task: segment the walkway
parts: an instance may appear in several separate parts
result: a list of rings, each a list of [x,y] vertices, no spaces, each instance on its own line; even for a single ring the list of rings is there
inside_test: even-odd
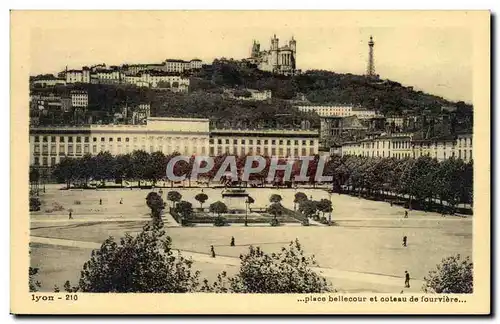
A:
[[[399,277],[390,275],[379,274],[340,270],[331,268],[319,267],[313,267],[312,269],[327,278],[340,279],[344,279],[353,281],[397,287],[402,287],[403,277]],[[240,266],[240,258],[224,256],[218,256],[214,259],[208,254],[183,250],[179,250],[186,258],[192,258],[193,261],[206,263],[230,266]],[[88,249],[99,249],[102,245],[99,243],[51,238],[31,236],[29,241],[32,243],[63,246]],[[423,280],[412,279],[411,282],[412,287],[410,291],[418,291],[423,284]]]

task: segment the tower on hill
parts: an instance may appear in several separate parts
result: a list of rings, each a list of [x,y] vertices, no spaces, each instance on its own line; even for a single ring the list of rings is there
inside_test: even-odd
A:
[[[369,49],[368,63],[367,67],[366,76],[372,78],[376,78],[377,76],[375,72],[374,55],[374,42],[372,36],[370,36],[370,39],[368,43]]]

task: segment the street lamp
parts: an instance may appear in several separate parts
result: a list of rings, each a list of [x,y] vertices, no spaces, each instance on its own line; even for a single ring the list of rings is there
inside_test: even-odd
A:
[[[332,208],[331,193],[332,192],[327,193],[329,194],[330,205],[330,209],[331,209],[329,213],[329,226],[331,226],[331,216],[332,210],[331,212]]]
[[[248,196],[245,202],[246,206],[245,213],[245,221],[244,226],[248,226],[247,221],[248,213],[248,209],[249,203]]]

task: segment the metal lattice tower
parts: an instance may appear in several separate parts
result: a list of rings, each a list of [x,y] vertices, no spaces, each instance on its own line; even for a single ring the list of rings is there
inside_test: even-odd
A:
[[[376,76],[375,72],[374,57],[373,49],[375,44],[371,35],[368,43],[369,47],[369,53],[367,69],[366,74],[369,77],[374,77]]]

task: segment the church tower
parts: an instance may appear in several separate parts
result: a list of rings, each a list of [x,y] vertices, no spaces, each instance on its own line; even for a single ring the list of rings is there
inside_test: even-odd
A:
[[[256,41],[254,39],[251,53],[251,57],[254,58],[258,57],[260,52],[260,44]]]
[[[296,41],[293,36],[292,37],[289,43],[289,46],[292,51],[291,64],[292,69],[295,70],[296,68]]]
[[[271,64],[273,68],[273,70],[277,70],[279,65],[278,58],[279,44],[279,40],[276,36],[275,33],[273,37],[271,40],[271,50],[270,48],[271,54]]]

